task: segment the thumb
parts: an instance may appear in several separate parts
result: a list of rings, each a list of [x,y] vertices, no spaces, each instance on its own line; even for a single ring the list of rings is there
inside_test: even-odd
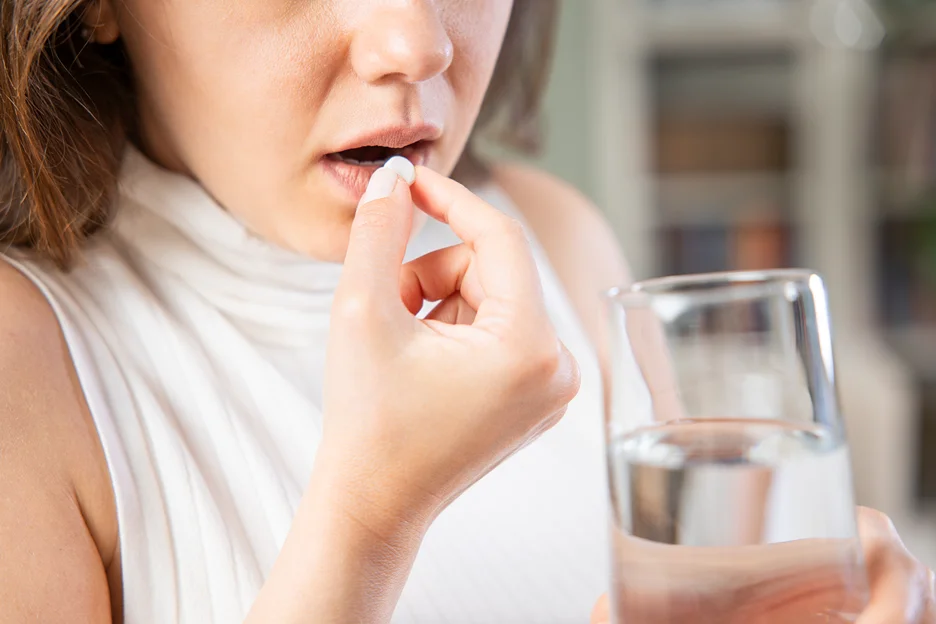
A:
[[[399,287],[400,273],[411,231],[413,215],[413,203],[408,184],[392,169],[383,166],[373,174],[353,221],[342,274],[343,288],[358,293],[367,293],[381,299],[389,297],[399,301]]]

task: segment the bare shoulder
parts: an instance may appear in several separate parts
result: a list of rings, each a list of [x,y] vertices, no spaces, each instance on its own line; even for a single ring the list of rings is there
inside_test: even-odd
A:
[[[48,342],[58,331],[58,324],[48,303],[35,285],[9,263],[0,258],[0,335],[3,339],[0,345],[6,345],[8,340],[17,340],[38,339],[42,342]],[[0,356],[6,351],[0,351]]]
[[[116,547],[116,517],[106,463],[55,314],[36,285],[0,257],[0,500],[0,603],[8,606],[0,614],[0,622],[31,620],[52,622],[81,621],[110,622],[110,607],[105,568]]]
[[[629,270],[615,236],[601,212],[588,198],[570,185],[543,171],[523,165],[505,164],[494,168],[494,180],[510,197],[519,209],[546,253],[590,337],[594,340],[600,335],[598,293],[614,286],[626,283],[630,280]]]
[[[61,407],[70,402],[72,409],[65,411],[63,423],[75,420],[79,403],[68,395],[75,394],[71,382],[73,370],[60,330],[58,322],[49,304],[36,286],[26,277],[6,261],[0,259],[0,385],[4,390],[0,395],[0,415],[6,424],[15,423],[19,432],[24,435],[53,422],[51,418],[26,418],[25,411],[34,412],[38,407],[52,402]],[[15,404],[18,409],[11,409]]]

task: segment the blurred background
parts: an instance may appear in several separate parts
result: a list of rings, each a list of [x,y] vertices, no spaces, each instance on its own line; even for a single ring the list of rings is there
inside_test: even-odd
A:
[[[538,164],[580,188],[602,208],[613,225],[637,278],[692,272],[796,266],[814,268],[826,276],[835,325],[839,388],[849,432],[859,502],[891,514],[911,549],[930,566],[936,566],[936,0],[565,0],[547,112],[548,144]]]

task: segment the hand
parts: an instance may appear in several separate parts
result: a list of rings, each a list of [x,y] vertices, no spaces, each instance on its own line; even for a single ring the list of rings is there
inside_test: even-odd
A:
[[[323,439],[316,466],[332,476],[350,494],[351,513],[378,534],[402,523],[425,524],[474,482],[558,421],[580,386],[577,364],[558,339],[546,313],[536,264],[521,226],[458,184],[421,167],[412,191],[399,179],[389,197],[377,199],[360,206],[353,225],[343,273],[334,304],[326,361]],[[449,224],[464,244],[436,252],[401,266],[411,227],[414,197],[427,214]],[[415,318],[425,299],[443,302],[425,321]],[[371,187],[388,184],[385,171],[376,173]]]
[[[871,591],[871,602],[856,624],[936,624],[936,577],[932,571],[928,570],[907,551],[889,518],[877,511],[861,507],[859,511],[859,524]]]
[[[869,604],[856,624],[936,624],[936,580],[932,571],[928,570],[907,551],[889,519],[879,512],[861,507],[858,511],[859,528],[871,592]],[[793,624],[804,621],[805,613],[815,613],[810,604],[836,604],[841,601],[840,589],[822,571],[826,564],[835,561],[823,553],[824,544],[816,540],[772,546],[768,556],[776,561],[785,558],[795,561],[793,565],[763,565],[752,560],[744,566],[754,578],[742,584],[724,579],[711,585],[710,596],[729,596],[742,591],[748,595],[754,587],[764,594],[765,579],[757,577],[755,571],[772,569],[777,578],[774,590],[785,595],[783,600],[767,598],[765,602],[780,606],[770,615],[756,621],[774,624]],[[700,549],[692,549],[680,554],[681,568],[690,570],[697,587],[700,574],[710,578],[719,573],[716,559],[723,559],[724,552],[715,557],[708,555],[709,564],[699,561],[704,554]],[[602,596],[590,617],[592,624],[609,624],[611,617],[608,596]],[[633,549],[629,554],[633,556],[636,549],[644,550],[647,556],[665,556],[659,546],[629,541],[626,547]],[[660,621],[661,613],[673,614],[672,606],[656,610],[654,601],[644,599],[650,621]],[[692,622],[724,622],[729,615],[714,619],[703,619],[696,613]],[[790,578],[810,579],[797,587],[784,580]],[[688,584],[683,592],[676,592],[685,595],[692,591]],[[710,600],[702,602],[717,603],[722,601]],[[751,621],[751,616],[745,616],[745,621]],[[827,552],[834,556],[834,549]],[[703,570],[704,565],[711,569]]]

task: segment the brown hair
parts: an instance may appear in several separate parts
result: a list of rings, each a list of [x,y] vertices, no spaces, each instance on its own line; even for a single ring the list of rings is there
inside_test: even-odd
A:
[[[99,45],[87,42],[80,34],[84,0],[1,0],[0,5],[0,250],[6,245],[32,248],[66,269],[85,240],[107,223],[115,190],[122,149],[135,121],[131,72],[122,43]],[[558,0],[515,0],[504,46],[476,128],[498,127],[494,138],[526,152],[537,147],[539,103],[546,84]],[[469,149],[465,159],[476,162]]]
[[[559,0],[515,0],[503,47],[474,130],[474,134],[453,176],[472,182],[485,179],[489,173],[485,163],[476,151],[477,137],[483,134],[504,146],[526,154],[534,154],[540,150],[542,141],[541,106],[550,73],[555,33],[559,12]]]

